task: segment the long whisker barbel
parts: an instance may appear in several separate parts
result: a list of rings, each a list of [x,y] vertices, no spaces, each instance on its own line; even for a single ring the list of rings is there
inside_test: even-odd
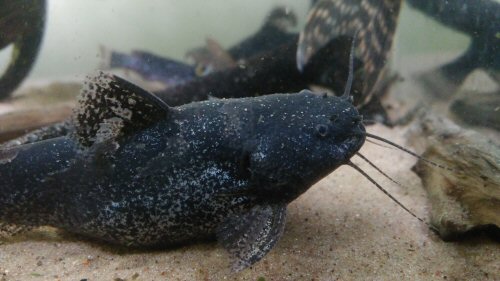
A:
[[[402,208],[408,213],[426,225],[431,229],[435,231],[439,231],[436,228],[429,223],[424,220],[416,215],[406,207],[400,202],[381,186],[365,172],[360,168],[350,161],[346,164],[353,168],[361,174],[371,182],[380,190],[387,196]]]
[[[458,171],[440,164],[438,164],[421,156],[416,153],[401,146],[384,138],[366,132],[363,134],[367,137],[373,138],[393,146],[417,158],[433,166],[449,171],[457,173]]]
[[[404,187],[404,185],[395,180],[384,172],[373,163],[367,158],[360,153],[358,152],[355,154],[357,155],[370,165],[372,167],[392,182],[398,185],[399,186]]]
[[[393,147],[387,146],[376,142],[368,139],[365,139],[365,141],[371,143],[375,145],[389,149],[396,149]]]
[[[362,121],[363,125],[367,125],[378,124],[381,122],[375,121],[377,120],[367,119],[363,119]]]

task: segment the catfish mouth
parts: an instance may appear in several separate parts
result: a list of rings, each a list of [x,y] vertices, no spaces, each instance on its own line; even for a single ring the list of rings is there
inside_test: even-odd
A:
[[[352,155],[356,153],[363,145],[366,139],[366,138],[363,133],[363,135],[358,135],[350,136],[345,142],[345,144],[349,147],[349,151],[352,151]]]
[[[343,141],[343,145],[346,150],[344,161],[347,163],[353,155],[357,153],[364,144],[366,139],[365,128],[361,125],[359,125],[350,136],[349,136]]]

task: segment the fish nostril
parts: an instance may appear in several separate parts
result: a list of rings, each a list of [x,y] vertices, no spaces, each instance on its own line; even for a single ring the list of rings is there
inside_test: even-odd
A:
[[[354,116],[352,119],[352,124],[355,125],[360,124],[362,121],[363,117],[360,115],[358,116]]]
[[[328,126],[327,126],[323,124],[318,124],[315,129],[316,129],[316,133],[321,137],[323,137],[327,136],[328,132]]]
[[[336,122],[338,118],[338,115],[336,114],[334,114],[330,116],[330,121],[332,122]]]

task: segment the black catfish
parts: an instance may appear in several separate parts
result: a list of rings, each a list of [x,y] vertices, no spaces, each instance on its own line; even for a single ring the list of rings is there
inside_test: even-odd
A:
[[[349,98],[314,94],[307,90],[293,94],[277,94],[252,98],[204,101],[171,108],[153,95],[118,77],[101,73],[87,82],[72,120],[72,128],[68,135],[0,150],[0,220],[6,223],[31,226],[48,225],[83,235],[118,244],[143,247],[173,245],[190,241],[215,237],[235,258],[234,269],[239,270],[259,260],[274,246],[283,232],[287,205],[315,183],[349,160],[362,146],[366,137],[361,118]]]

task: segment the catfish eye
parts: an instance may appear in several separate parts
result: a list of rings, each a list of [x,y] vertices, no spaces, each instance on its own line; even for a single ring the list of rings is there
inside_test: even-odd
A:
[[[323,137],[327,136],[328,134],[328,126],[323,124],[319,124],[317,125],[316,125],[315,129],[318,136]]]
[[[334,114],[330,116],[330,121],[332,122],[336,122],[338,118],[338,115],[336,114]]]

